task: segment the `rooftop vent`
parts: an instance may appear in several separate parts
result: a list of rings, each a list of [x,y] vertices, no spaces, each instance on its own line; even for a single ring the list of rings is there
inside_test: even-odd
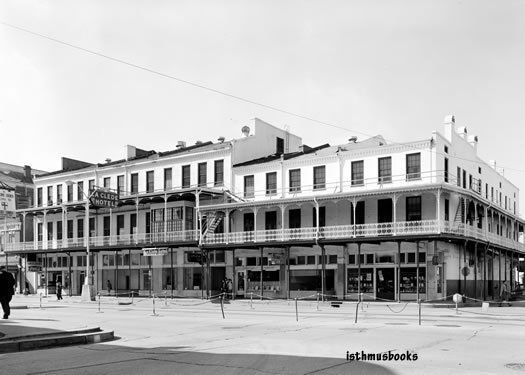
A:
[[[349,138],[348,141],[348,142],[352,143],[356,143],[358,138],[356,137],[358,136],[353,136]]]
[[[110,158],[106,158],[105,161],[106,163],[110,163],[112,160]]]
[[[199,145],[203,143],[202,141],[198,140],[195,142],[195,145]]]
[[[178,148],[182,148],[186,147],[186,142],[182,141],[178,141],[176,147]]]
[[[225,141],[225,137],[222,136],[218,138],[218,140],[221,144],[222,143]]]
[[[248,137],[250,133],[250,128],[247,126],[243,126],[241,130],[242,133],[244,137]]]

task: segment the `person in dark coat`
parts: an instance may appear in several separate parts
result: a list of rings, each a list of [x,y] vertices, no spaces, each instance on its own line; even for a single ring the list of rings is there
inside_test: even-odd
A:
[[[2,266],[0,269],[0,303],[4,312],[3,319],[8,319],[10,312],[10,308],[9,304],[11,300],[14,293],[14,289],[16,282],[12,274],[7,272],[6,268]]]
[[[57,300],[61,300],[63,299],[62,296],[62,284],[59,282],[57,282],[56,286],[56,290]]]

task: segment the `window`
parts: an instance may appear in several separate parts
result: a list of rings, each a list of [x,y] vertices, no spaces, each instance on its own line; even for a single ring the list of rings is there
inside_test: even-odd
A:
[[[460,187],[461,185],[461,168],[459,167],[457,167],[457,186]]]
[[[53,188],[52,186],[48,186],[47,189],[47,204],[48,206],[52,206],[53,204]]]
[[[393,204],[392,199],[388,198],[386,199],[379,199],[377,202],[378,213],[377,214],[377,222],[380,223],[385,223],[392,222],[393,220]]]
[[[72,202],[73,200],[73,186],[71,185],[67,185],[67,200],[68,202]]]
[[[57,236],[56,234],[57,240],[62,240],[63,228],[62,221],[57,221]]]
[[[373,264],[374,262],[374,254],[366,254],[366,263],[369,264]]]
[[[284,139],[279,137],[276,137],[276,153],[279,154],[283,154],[284,152]]]
[[[224,182],[224,160],[216,160],[214,163],[214,186],[223,186]]]
[[[88,181],[88,189],[90,195],[95,189],[95,180],[93,179]]]
[[[449,176],[448,178],[449,172],[449,160],[450,159],[446,158],[444,160],[444,182],[449,182]]]
[[[360,224],[364,224],[365,222],[365,202],[363,201],[358,201],[355,207],[355,224],[359,225]],[[354,213],[353,204],[352,202],[351,210],[350,215],[351,213],[351,223],[353,226],[354,222]]]
[[[109,189],[111,186],[111,177],[105,177],[103,180],[103,187]]]
[[[277,173],[275,172],[268,172],[270,173],[266,173],[266,195],[273,195],[277,193]]]
[[[69,239],[73,238],[74,234],[73,220],[71,219],[72,220],[67,220],[67,238]]]
[[[198,166],[198,186],[206,186],[207,184],[207,163],[205,162],[203,163],[199,163]]]
[[[77,184],[77,200],[81,201],[82,200],[84,199],[84,185],[83,181],[78,181]]]
[[[131,174],[131,194],[138,194],[138,188],[139,190],[138,184],[139,186],[138,177],[138,173],[135,173]]]
[[[351,164],[351,186],[360,186],[364,185],[364,162],[365,161],[362,160],[358,161],[353,161]]]
[[[154,192],[154,171],[147,171],[146,174],[146,192],[150,193]]]
[[[190,175],[191,171],[190,169],[190,165],[184,165],[186,166],[182,166],[182,187],[185,188],[189,188],[191,184]]]
[[[326,208],[324,207],[319,207],[319,227],[325,227],[326,225]],[[317,212],[316,207],[312,207],[312,213],[313,221],[312,226],[315,227],[317,226]]]
[[[277,212],[275,211],[268,211],[266,212],[265,213],[265,230],[273,230],[277,228]]]
[[[124,175],[120,175],[118,176],[117,177],[117,189],[119,196],[123,194],[124,192],[125,187],[124,184]]]
[[[116,227],[117,232],[117,236],[123,234],[124,230],[124,215],[117,215],[117,229]]]
[[[325,166],[318,166],[313,168],[313,189],[316,190],[325,189],[326,185],[325,186],[326,179],[325,172]]]
[[[494,187],[491,187],[491,201],[494,201]]]
[[[37,223],[37,240],[39,241],[43,241],[43,223]]]
[[[42,206],[43,202],[42,198],[43,194],[43,190],[40,186],[38,189],[37,187],[37,206],[40,207]]]
[[[471,174],[469,174],[469,189],[473,189],[473,179]]]
[[[83,238],[84,236],[84,219],[78,219],[77,222],[77,238]]]
[[[449,206],[449,201],[450,200],[446,199],[444,201],[444,219],[445,221],[449,221],[450,217]]]
[[[348,263],[351,264],[355,264],[356,262],[356,255],[354,254],[349,254]]]
[[[445,145],[444,148],[444,152],[448,154],[448,146]]]
[[[110,236],[111,234],[111,228],[110,223],[111,225],[111,220],[110,216],[104,216],[103,219],[103,236]]]
[[[289,171],[289,191],[292,192],[300,192],[301,190],[301,173],[300,169],[294,169]]]
[[[482,171],[481,167],[478,167],[478,173],[481,174],[482,172]]]
[[[306,257],[304,256],[298,256],[297,259],[296,264],[299,265],[305,265],[306,263]]]
[[[488,201],[488,194],[489,188],[487,182],[485,185],[485,197]]]
[[[381,184],[385,183],[389,183],[392,181],[391,174],[391,157],[386,157],[382,158],[378,158],[378,183]]]
[[[48,222],[47,225],[47,240],[49,241],[53,240],[53,222]]]
[[[463,188],[466,188],[466,172],[464,169],[462,172]]]
[[[407,197],[406,200],[406,221],[420,221],[421,219],[421,199],[420,195],[415,197]]]
[[[413,180],[417,180],[421,179],[421,154],[419,153],[416,153],[412,154],[407,154],[406,157],[406,178],[408,181]]]
[[[306,263],[309,265],[315,265],[315,257],[314,255],[310,255],[306,257],[307,261]]]
[[[131,214],[130,215],[130,234],[132,234],[132,235],[137,233],[137,214],[135,213]]]
[[[253,198],[254,196],[254,176],[252,175],[248,175],[250,176],[244,176],[244,197],[247,198]]]
[[[478,194],[480,194],[481,196],[482,190],[482,180],[480,179],[479,178],[476,182],[477,186],[477,190]]]
[[[92,217],[90,218],[89,219],[89,233],[90,237],[92,237],[96,236],[95,220],[96,219]]]
[[[301,209],[290,209],[289,212],[289,228],[300,228],[301,226]]]
[[[57,185],[57,204],[61,204],[63,200],[62,191],[62,185]]]

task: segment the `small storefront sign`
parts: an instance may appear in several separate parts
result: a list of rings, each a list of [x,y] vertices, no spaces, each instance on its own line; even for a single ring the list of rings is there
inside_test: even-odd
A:
[[[21,223],[19,222],[8,222],[7,225],[7,231],[20,231],[21,229]],[[0,223],[0,232],[5,232],[6,230],[6,224],[2,223]]]
[[[43,271],[41,264],[40,266],[32,265],[30,266],[28,266],[27,269],[28,272],[42,272],[42,269]]]
[[[119,196],[118,192],[114,192],[103,189],[96,189],[92,194],[90,199],[92,204],[97,207],[110,208],[117,208],[119,200]]]
[[[143,248],[143,256],[163,256],[168,254],[168,248],[164,248],[166,247],[162,248]]]
[[[13,190],[3,189],[4,188],[0,189],[0,212],[2,215],[6,215],[10,216],[14,214],[16,210],[15,197],[15,191]]]

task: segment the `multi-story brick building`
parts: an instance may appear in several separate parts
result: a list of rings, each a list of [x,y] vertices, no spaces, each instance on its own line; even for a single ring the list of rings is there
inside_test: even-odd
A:
[[[456,127],[453,115],[445,119],[444,133],[434,132],[428,139],[405,143],[389,143],[379,136],[358,142],[354,137],[342,145],[303,146],[300,138],[256,119],[253,134],[245,127],[243,137],[230,141],[200,143],[167,152],[144,151],[129,146],[127,159],[95,165],[63,159],[63,170],[42,175],[36,179],[35,206],[19,212],[33,217],[36,240],[15,246],[10,251],[42,259],[45,277],[40,280],[50,288],[60,280],[74,293],[79,293],[86,274],[85,193],[98,186],[120,191],[120,206],[111,209],[91,207],[89,211],[89,240],[92,258],[90,274],[97,290],[104,290],[108,281],[119,292],[165,293],[176,296],[200,296],[220,289],[224,278],[232,279],[232,293],[239,298],[251,294],[285,298],[320,292],[340,298],[355,298],[359,292],[367,298],[398,299],[438,299],[457,292],[484,298],[498,295],[501,283],[506,281],[516,285],[516,268],[519,254],[523,253],[523,221],[519,216],[519,190],[494,168],[477,157],[477,137],[469,135],[465,127]],[[195,263],[201,253],[207,256],[204,264]]]

